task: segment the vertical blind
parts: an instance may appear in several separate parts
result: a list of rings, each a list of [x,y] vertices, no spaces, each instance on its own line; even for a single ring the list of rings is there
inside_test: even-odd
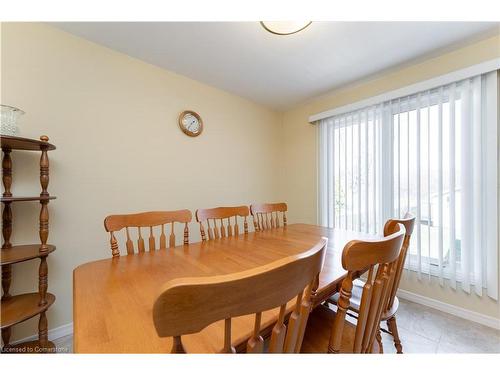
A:
[[[463,290],[470,293],[471,289],[481,296],[485,287],[490,297],[498,299],[498,228],[497,91],[497,73],[493,72],[432,89],[319,121],[319,219],[321,224],[329,227],[373,233],[381,233],[385,221],[391,217],[403,217],[408,211],[416,216],[416,225],[406,263],[406,268],[417,272],[418,277],[435,275],[443,285],[447,278],[451,287],[456,289],[458,280]]]
[[[321,223],[326,226],[371,233],[376,233],[380,226],[380,189],[378,180],[380,173],[378,143],[380,139],[380,107],[375,107],[323,120],[319,127],[320,137],[320,187],[325,187],[321,190],[320,199]]]

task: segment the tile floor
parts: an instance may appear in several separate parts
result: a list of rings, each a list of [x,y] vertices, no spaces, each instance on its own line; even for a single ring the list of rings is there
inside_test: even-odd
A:
[[[400,299],[400,305],[397,317],[398,329],[405,353],[500,353],[500,331],[418,304]],[[382,334],[385,353],[395,353],[391,335]]]
[[[450,315],[422,305],[400,299],[400,306],[397,315],[397,322],[404,353],[500,353],[500,331]],[[58,348],[60,353],[72,352],[72,334],[54,341]],[[390,335],[382,333],[384,353],[396,353],[395,349]]]

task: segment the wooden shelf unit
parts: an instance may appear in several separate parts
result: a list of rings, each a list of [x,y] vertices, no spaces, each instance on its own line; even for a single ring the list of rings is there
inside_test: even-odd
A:
[[[48,203],[57,197],[50,196],[47,190],[49,182],[49,166],[48,151],[55,150],[55,146],[48,142],[48,136],[41,136],[39,140],[1,135],[1,146],[3,155],[2,162],[2,181],[4,190],[0,200],[3,205],[2,214],[2,232],[3,242],[0,253],[0,258],[2,273],[1,322],[1,332],[3,343],[2,352],[11,353],[35,353],[54,352],[55,348],[53,343],[48,340],[48,326],[46,314],[47,309],[55,302],[55,295],[47,293],[48,285],[48,275],[47,256],[56,249],[54,245],[47,244],[49,229],[49,222]],[[13,196],[11,191],[12,179],[12,163],[11,154],[12,150],[37,151],[41,152],[40,163],[40,183],[42,191],[38,196]],[[39,202],[41,205],[39,221],[39,230],[40,244],[17,245],[13,246],[10,240],[12,232],[12,215],[11,204],[18,202],[29,202],[27,201]],[[10,288],[12,277],[12,264],[31,260],[40,258],[38,278],[38,292],[15,295],[10,295]],[[15,345],[10,344],[12,326],[39,315],[38,334],[38,340],[20,343]]]
[[[23,202],[28,201],[43,201],[56,199],[56,197],[52,196],[43,197],[37,196],[21,196],[13,197],[15,196],[12,196],[8,197],[1,197],[1,199],[0,199],[2,203]]]
[[[7,328],[24,321],[47,310],[55,301],[55,296],[48,292],[45,297],[45,303],[41,306],[39,293],[27,293],[13,296],[2,302],[2,318],[1,327],[2,329]]]
[[[32,259],[39,258],[52,252],[57,248],[53,245],[48,245],[47,253],[41,253],[39,249],[41,244],[32,244],[30,245],[23,245],[13,246],[10,248],[6,248],[1,250],[1,266],[23,262]]]

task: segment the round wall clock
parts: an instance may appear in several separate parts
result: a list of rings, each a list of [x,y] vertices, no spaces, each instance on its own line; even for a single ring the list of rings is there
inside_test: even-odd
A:
[[[188,136],[195,137],[201,134],[203,130],[203,123],[201,118],[196,112],[187,110],[182,112],[179,116],[179,125],[182,131]]]

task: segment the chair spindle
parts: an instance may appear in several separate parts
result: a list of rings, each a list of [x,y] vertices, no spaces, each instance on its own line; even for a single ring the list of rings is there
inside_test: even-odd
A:
[[[231,220],[230,216],[228,219],[227,230],[228,237],[232,237],[232,231],[231,222],[230,218]]]
[[[148,241],[149,251],[154,251],[155,249],[155,238],[153,234],[153,228],[154,227],[150,226],[150,235]]]
[[[224,345],[223,352],[225,353],[229,353],[233,354],[237,352],[233,346],[232,347],[231,334],[231,318],[227,318],[226,320],[225,318],[224,338]]]
[[[290,316],[288,324],[287,333],[285,339],[284,353],[293,353],[295,349],[295,345],[298,335],[300,312],[300,308],[302,300],[303,294],[302,290],[298,295],[296,301],[295,307],[293,311]]]
[[[184,226],[184,237],[183,244],[185,245],[189,244],[189,230],[187,222],[186,222]]]
[[[264,342],[263,338],[260,334],[261,326],[261,320],[262,314],[263,313],[259,312],[255,314],[255,319],[254,330],[251,338],[248,340],[247,345],[247,353],[262,353],[264,348]]]
[[[110,243],[112,251],[112,256],[114,257],[119,256],[119,253],[118,244],[113,232],[110,233],[111,237]]]
[[[138,228],[138,250],[139,252],[143,252],[145,251],[144,240],[142,236],[141,229],[140,225]]]
[[[160,249],[165,249],[166,247],[166,241],[165,228],[165,224],[162,224],[161,227],[160,244]]]
[[[126,227],[126,233],[127,239],[126,244],[127,254],[133,254],[134,252],[134,246],[130,236],[129,229],[130,228]]]
[[[171,232],[169,238],[169,246],[170,248],[175,247],[175,239],[174,226],[174,222],[172,222],[171,225]]]
[[[185,354],[186,352],[182,343],[181,337],[179,336],[174,336],[173,339],[173,344],[171,352],[173,354]]]
[[[286,304],[280,305],[280,310],[277,322],[273,328],[270,341],[269,351],[273,353],[282,353],[283,351],[286,334],[287,329],[284,323],[285,316],[286,310]]]
[[[221,234],[221,238],[225,238],[226,236],[226,232],[225,227],[223,221],[223,219],[220,219],[220,226]]]

